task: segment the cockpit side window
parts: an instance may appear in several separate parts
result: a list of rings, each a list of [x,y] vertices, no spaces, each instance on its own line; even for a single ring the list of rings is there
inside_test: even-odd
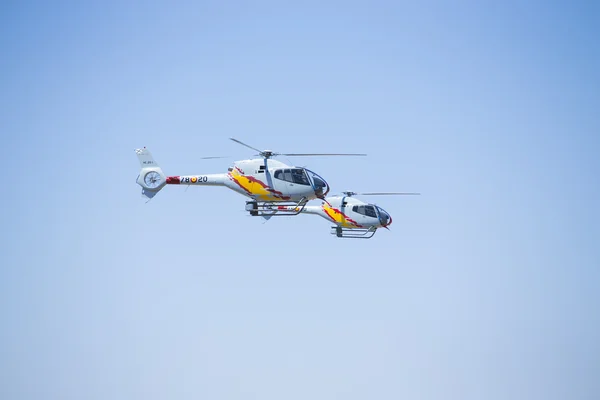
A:
[[[310,185],[310,184],[306,175],[303,169],[298,168],[296,169],[292,169],[291,172],[292,178],[292,182],[296,184],[306,185]]]
[[[274,174],[274,178],[281,180],[285,180],[285,177],[284,170],[276,170]]]
[[[370,217],[377,218],[377,215],[375,210],[373,206],[371,205],[366,205],[368,206],[362,205],[356,205],[351,209],[356,213]]]
[[[367,205],[369,206],[365,206],[365,215],[369,217],[377,218],[377,215],[375,210],[373,206],[371,205]]]
[[[279,170],[275,171],[274,176],[277,179],[293,183],[300,183],[301,179],[301,177],[298,177],[294,174],[296,173],[296,169],[281,169],[283,170]],[[302,177],[307,178],[303,175],[303,170],[299,169],[300,173],[302,173]],[[307,180],[306,179],[307,185],[309,184]]]
[[[287,181],[288,182],[292,182],[292,177],[290,169],[285,169],[284,172],[283,180]]]

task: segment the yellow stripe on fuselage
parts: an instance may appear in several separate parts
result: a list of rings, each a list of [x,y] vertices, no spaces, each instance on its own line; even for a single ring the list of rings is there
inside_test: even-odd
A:
[[[251,176],[250,177],[242,174],[235,168],[229,173],[230,178],[250,195],[255,196],[256,200],[267,201],[280,201],[285,198],[285,196],[281,196],[273,193],[269,190],[268,186],[262,182]]]
[[[332,207],[327,204],[323,204],[322,207],[323,211],[337,224],[340,226],[348,228],[355,228],[362,227],[358,223],[345,215],[344,213],[337,209]]]

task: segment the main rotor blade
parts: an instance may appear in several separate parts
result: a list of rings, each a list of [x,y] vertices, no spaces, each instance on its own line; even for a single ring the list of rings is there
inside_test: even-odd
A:
[[[211,156],[207,157],[201,157],[198,159],[217,159],[230,158],[227,156]]]
[[[403,192],[366,192],[362,193],[356,193],[356,195],[421,195],[421,193]]]
[[[258,152],[262,154],[264,152],[260,150],[246,144],[234,138],[231,138],[229,139],[237,143],[249,148]]]
[[[367,154],[342,153],[278,153],[278,155],[289,156],[366,156]]]

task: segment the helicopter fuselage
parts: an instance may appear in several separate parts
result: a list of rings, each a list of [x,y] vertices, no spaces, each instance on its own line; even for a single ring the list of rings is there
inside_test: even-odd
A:
[[[305,206],[301,213],[305,213],[318,215],[340,227],[350,229],[369,229],[387,227],[392,223],[392,219],[389,213],[376,205],[363,202],[361,200],[347,196],[334,196],[324,199],[320,206]]]
[[[315,173],[305,168],[290,166],[276,160],[264,158],[265,159],[253,159],[236,161],[229,169],[227,173],[217,174],[204,174],[177,176],[170,176],[166,178],[166,184],[173,184],[203,186],[223,186],[260,202],[296,202],[302,200],[308,200],[325,197],[329,191],[329,187],[325,180]]]

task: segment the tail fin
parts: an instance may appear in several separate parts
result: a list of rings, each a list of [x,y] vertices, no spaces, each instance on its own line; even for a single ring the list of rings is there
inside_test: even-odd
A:
[[[142,187],[142,196],[146,197],[148,200],[154,197],[166,184],[166,178],[162,170],[154,160],[150,152],[145,148],[135,150],[139,160],[141,168],[140,174],[137,179],[137,183]]]

